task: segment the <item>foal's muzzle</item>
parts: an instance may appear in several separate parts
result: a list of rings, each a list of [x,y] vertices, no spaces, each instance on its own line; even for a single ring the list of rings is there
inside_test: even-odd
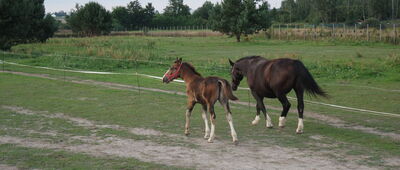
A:
[[[164,83],[168,84],[170,81],[167,77],[163,77],[163,81],[162,79],[163,83]]]

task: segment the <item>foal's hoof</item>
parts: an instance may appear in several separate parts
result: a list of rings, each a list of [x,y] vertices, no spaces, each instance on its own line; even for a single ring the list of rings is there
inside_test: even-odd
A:
[[[204,138],[205,139],[207,140],[209,137],[209,135],[205,135]]]
[[[190,134],[190,132],[185,132],[185,136],[189,136]]]
[[[301,130],[296,130],[296,134],[303,134],[303,131]]]
[[[273,126],[266,126],[266,128],[271,129],[273,129]]]
[[[284,129],[286,127],[284,126],[278,126],[282,129]]]
[[[207,139],[208,143],[213,143],[213,140],[208,139],[208,141]]]
[[[240,141],[236,140],[232,142],[234,143],[234,145],[236,146],[240,143],[238,142]]]

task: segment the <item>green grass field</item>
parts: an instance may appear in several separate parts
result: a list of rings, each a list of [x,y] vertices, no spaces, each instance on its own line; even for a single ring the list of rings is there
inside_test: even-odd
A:
[[[89,168],[110,169],[118,169],[203,168],[206,163],[189,153],[224,155],[231,153],[243,153],[242,157],[260,159],[277,168],[291,168],[286,165],[279,165],[275,163],[278,159],[258,153],[253,155],[250,151],[273,147],[286,148],[288,153],[299,152],[330,162],[325,166],[341,164],[348,168],[358,168],[367,167],[383,169],[396,169],[400,167],[400,137],[399,116],[387,116],[360,111],[352,111],[306,102],[305,110],[305,134],[296,135],[297,113],[289,113],[287,127],[282,130],[276,127],[281,105],[276,99],[269,99],[265,101],[268,110],[272,115],[275,129],[266,129],[262,120],[258,126],[251,126],[250,122],[254,118],[255,108],[246,106],[247,102],[255,103],[246,90],[240,90],[235,93],[244,104],[232,104],[233,117],[240,142],[237,148],[230,143],[229,128],[222,108],[218,105],[216,109],[217,115],[216,143],[210,144],[201,139],[203,135],[203,123],[201,119],[199,106],[195,107],[191,127],[191,135],[187,138],[183,136],[184,116],[186,102],[185,96],[157,92],[144,89],[138,90],[134,86],[181,92],[185,91],[185,86],[180,83],[162,84],[161,80],[133,75],[137,73],[161,76],[176,57],[183,57],[184,61],[191,62],[204,76],[217,75],[230,80],[228,58],[235,59],[249,55],[260,55],[267,58],[275,58],[286,57],[299,59],[304,62],[319,83],[332,97],[328,99],[313,98],[307,97],[306,100],[400,115],[400,48],[394,45],[370,43],[326,41],[317,42],[264,40],[257,37],[248,42],[235,43],[233,39],[221,37],[186,38],[117,36],[111,37],[52,39],[46,43],[18,45],[12,49],[12,53],[0,53],[0,60],[34,66],[42,66],[62,69],[118,72],[122,75],[109,75],[87,74],[52,70],[8,64],[3,64],[4,72],[0,74],[0,111],[1,115],[0,148],[3,155],[0,163],[21,168],[58,169],[85,169]],[[278,157],[289,158],[291,154],[275,153]],[[217,168],[221,165],[211,163],[204,168]],[[131,133],[134,128],[146,130],[140,133]],[[112,141],[124,141],[128,146],[122,146]],[[296,102],[291,100],[292,106],[291,110],[296,111]],[[317,164],[311,164],[303,168],[316,168]],[[136,147],[139,154],[128,150]],[[193,159],[193,162],[185,164],[185,159]],[[162,149],[159,153],[150,148]],[[95,149],[103,147],[104,153]],[[138,147],[145,143],[149,147]],[[156,131],[158,135],[146,131]],[[302,160],[298,154],[295,159]],[[181,150],[181,155],[174,150]],[[167,159],[168,155],[175,160]],[[248,86],[243,82],[242,87]]]

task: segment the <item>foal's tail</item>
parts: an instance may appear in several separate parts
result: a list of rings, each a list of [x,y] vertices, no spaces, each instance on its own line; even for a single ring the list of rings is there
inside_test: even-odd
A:
[[[222,94],[226,97],[231,100],[238,100],[238,98],[237,97],[233,95],[233,92],[230,84],[227,80],[223,79],[219,79],[219,83],[221,84],[221,89],[222,91],[221,95]]]
[[[327,93],[323,90],[321,88],[316,82],[311,74],[301,61],[296,61],[295,67],[296,65],[296,71],[298,74],[297,84],[298,83],[300,83],[305,90],[310,94],[314,96],[315,96],[319,95],[327,98],[329,97]]]

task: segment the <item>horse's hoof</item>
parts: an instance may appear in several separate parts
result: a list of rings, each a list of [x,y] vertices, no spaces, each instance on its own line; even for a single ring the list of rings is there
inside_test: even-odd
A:
[[[236,146],[240,143],[238,142],[240,141],[236,140],[232,142],[234,143],[234,145]]]
[[[266,126],[266,128],[271,129],[273,129],[273,126]]]
[[[189,132],[185,132],[185,136],[189,136],[191,134]]]
[[[205,135],[204,138],[205,139],[207,140],[209,137],[209,135]]]
[[[303,131],[296,131],[296,134],[303,134]]]
[[[278,126],[282,129],[284,129],[286,127],[284,126]]]
[[[213,143],[213,140],[210,140],[209,138],[208,143]]]

